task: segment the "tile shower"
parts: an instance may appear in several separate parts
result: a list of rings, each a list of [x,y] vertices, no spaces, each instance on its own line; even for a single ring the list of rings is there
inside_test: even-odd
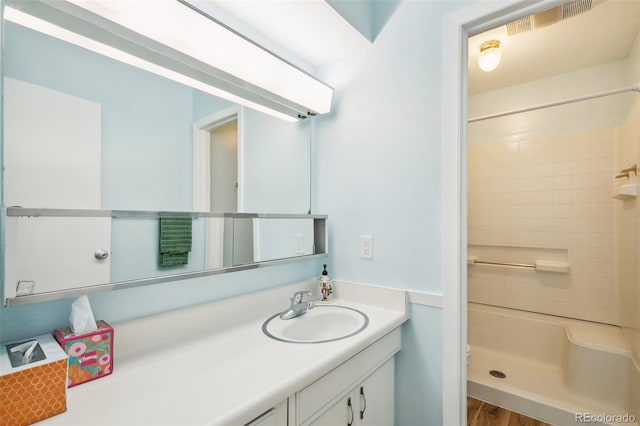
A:
[[[620,306],[619,254],[616,235],[625,234],[619,225],[624,217],[629,218],[631,209],[626,205],[636,201],[619,201],[611,198],[615,172],[638,159],[638,134],[639,103],[621,126],[509,143],[470,146],[468,159],[469,197],[468,237],[470,245],[506,246],[505,251],[512,247],[534,247],[567,249],[571,274],[535,273],[525,271],[475,267],[469,267],[469,301],[619,325],[621,313]],[[633,225],[633,221],[625,220],[624,225]],[[637,140],[633,144],[633,132]]]
[[[605,356],[612,359],[620,355],[629,362],[630,380],[621,394],[630,400],[623,410],[640,416],[640,264],[640,211],[635,198],[616,199],[612,198],[620,184],[637,183],[637,174],[615,179],[621,171],[640,161],[640,100],[636,100],[623,122],[617,126],[513,142],[475,145],[471,136],[468,153],[468,230],[469,256],[494,257],[494,261],[532,263],[539,259],[567,261],[571,267],[569,273],[541,272],[531,268],[517,268],[472,264],[468,266],[468,297],[471,313],[478,309],[470,305],[482,304],[581,320],[606,324],[614,327],[594,325],[598,337],[586,336],[586,341],[577,341],[577,347],[596,346],[596,352],[588,353],[581,363],[588,363]],[[565,359],[552,369],[558,377],[558,386],[572,386],[568,378],[572,367]],[[497,323],[490,327],[470,323],[484,317],[470,314],[469,343],[487,341],[472,334],[477,329],[498,331]],[[476,356],[492,353],[496,359],[509,351],[486,346],[477,348]],[[478,388],[477,383],[492,385],[483,378],[476,381],[473,376],[474,348],[469,375],[472,390]],[[588,402],[583,408],[598,406],[599,400],[578,395]],[[530,260],[523,262],[521,258],[528,249]],[[610,348],[601,342],[616,341]],[[528,337],[528,331],[520,330],[519,334]],[[571,327],[566,332],[571,342]],[[534,320],[546,322],[543,316]],[[485,358],[475,360],[485,364]]]

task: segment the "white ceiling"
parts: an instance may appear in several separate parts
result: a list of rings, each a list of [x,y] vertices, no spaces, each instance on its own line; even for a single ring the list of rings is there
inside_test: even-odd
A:
[[[632,46],[640,26],[640,0],[607,0],[591,10],[553,24],[527,32],[509,36],[504,26],[477,35],[469,39],[469,95],[477,94],[595,65],[626,58]],[[477,61],[480,43],[490,39],[498,39],[501,43],[502,59],[497,69],[491,72],[483,72],[479,67]]]
[[[527,32],[508,36],[505,25],[469,38],[469,94],[474,95],[587,67],[626,58],[633,44],[640,26],[640,0],[592,0],[597,4],[592,10],[547,26]],[[315,70],[346,57],[363,48],[370,46],[370,42],[354,28],[324,0],[246,0],[240,1],[218,0],[186,0],[201,10],[255,41],[284,59],[313,74]],[[494,38],[501,42],[502,60],[497,69],[489,73],[481,71],[477,63],[480,43]]]

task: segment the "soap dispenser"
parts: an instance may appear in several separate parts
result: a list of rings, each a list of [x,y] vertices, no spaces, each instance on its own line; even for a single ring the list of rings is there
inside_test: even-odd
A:
[[[327,268],[327,264],[323,264],[323,270],[321,276],[317,281],[318,291],[318,295],[320,298],[320,302],[326,303],[332,301],[334,296],[334,281],[328,275]]]

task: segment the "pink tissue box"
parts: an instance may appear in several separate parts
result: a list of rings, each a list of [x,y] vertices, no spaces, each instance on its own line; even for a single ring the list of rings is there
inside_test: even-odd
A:
[[[53,334],[57,342],[69,356],[68,367],[67,387],[71,388],[77,385],[111,374],[113,370],[113,345],[114,331],[112,327],[104,321],[100,320],[96,322],[98,330],[89,333],[81,334],[73,334],[70,328],[60,329],[54,330]]]

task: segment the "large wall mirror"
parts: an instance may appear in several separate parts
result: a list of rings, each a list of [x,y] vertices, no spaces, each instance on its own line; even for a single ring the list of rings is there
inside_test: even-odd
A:
[[[140,283],[205,271],[226,270],[278,260],[323,255],[326,246],[324,217],[310,215],[310,161],[311,121],[291,123],[230,102],[28,28],[5,20],[3,60],[4,107],[4,205],[7,209],[5,252],[5,302],[10,305],[74,295],[74,289],[105,288],[115,283]],[[171,219],[183,220],[182,238],[190,239],[188,254],[183,262],[162,262],[161,240],[167,237]],[[164,231],[160,221],[167,219]]]

